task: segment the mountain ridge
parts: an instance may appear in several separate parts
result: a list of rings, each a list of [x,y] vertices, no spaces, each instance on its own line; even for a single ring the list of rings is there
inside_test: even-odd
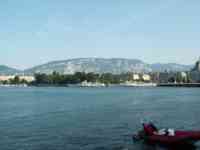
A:
[[[34,73],[51,73],[55,71],[65,74],[72,74],[76,72],[89,72],[104,73],[108,72],[117,74],[125,72],[163,72],[167,70],[168,71],[189,71],[192,67],[192,65],[185,65],[174,63],[159,63],[149,64],[142,61],[138,59],[122,58],[94,58],[91,57],[87,58],[78,58],[63,60],[53,61],[40,65],[30,68],[25,70],[25,73],[33,74]]]
[[[87,58],[77,58],[62,60],[51,61],[46,63],[29,68],[24,70],[20,70],[3,65],[0,65],[0,73],[1,75],[14,74],[22,74],[32,75],[35,73],[44,73],[49,74],[53,72],[54,71],[64,74],[72,74],[76,72],[85,72],[106,73],[110,73],[117,74],[127,72],[138,72],[136,73],[145,72],[154,72],[175,71],[189,71],[194,66],[190,65],[185,65],[174,63],[156,63],[150,64],[146,63],[141,60],[137,59],[125,58],[97,58],[89,57]]]
[[[9,67],[5,65],[0,65],[0,74],[7,75],[13,74],[17,74],[21,72],[22,71],[11,67]]]

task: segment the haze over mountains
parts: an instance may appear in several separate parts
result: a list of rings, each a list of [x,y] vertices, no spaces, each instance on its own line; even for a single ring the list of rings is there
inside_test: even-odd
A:
[[[9,67],[4,65],[0,65],[0,74],[4,74],[6,75],[10,74],[8,75],[12,74],[16,74],[21,73],[21,71],[14,68]]]
[[[189,70],[194,66],[190,65],[185,65],[172,63],[164,64],[159,63],[153,64],[149,64],[137,59],[112,58],[108,59],[102,58],[77,58],[75,59],[71,59],[58,61],[54,61],[27,69],[22,71],[5,66],[0,66],[0,74],[20,74],[22,73],[31,75],[35,73],[44,73],[48,74],[53,72],[54,71],[64,74],[72,74],[76,72],[85,72],[106,73],[110,73],[117,74],[125,72],[139,72],[137,73],[144,72],[162,72],[167,70],[168,71],[187,71]]]

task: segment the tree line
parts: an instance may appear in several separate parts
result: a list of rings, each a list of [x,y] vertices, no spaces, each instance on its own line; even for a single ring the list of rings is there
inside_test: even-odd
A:
[[[21,84],[28,84],[28,82],[24,79],[20,79],[20,77],[19,76],[15,76],[14,78],[7,80],[0,81],[0,84],[10,84],[14,85]]]
[[[77,72],[73,74],[59,74],[58,72],[54,72],[51,74],[35,74],[35,81],[34,81],[30,84],[35,85],[63,85],[72,84],[76,84],[80,83],[84,81],[91,82],[98,82],[108,84],[118,84],[122,82],[124,82],[128,80],[131,80],[132,76],[132,74],[130,73],[125,73],[117,75],[117,74],[106,73],[100,74],[90,72],[90,73],[81,72]]]
[[[116,74],[108,73],[104,73],[100,74],[91,72],[89,73],[81,72],[77,72],[73,74],[61,74],[57,72],[53,72],[52,74],[48,74],[38,73],[34,75],[35,80],[32,82],[27,82],[26,80],[22,79],[21,80],[19,76],[16,76],[12,79],[10,79],[6,81],[0,81],[0,84],[18,84],[39,85],[59,85],[78,84],[84,81],[91,82],[97,82],[107,84],[118,84],[123,83],[127,81],[133,81],[133,73],[130,72],[126,73]],[[192,81],[190,76],[188,72],[186,77],[182,77],[181,73],[177,72],[179,73],[164,73],[168,76],[166,80],[166,76],[164,82],[167,83],[176,83],[174,82],[181,83],[191,83]],[[151,81],[148,82],[151,82],[162,82],[162,78],[159,74],[155,73],[151,73],[150,75],[151,77]],[[138,74],[140,75],[140,79],[136,81],[141,82],[147,82],[149,81],[144,81],[142,78],[142,74]]]

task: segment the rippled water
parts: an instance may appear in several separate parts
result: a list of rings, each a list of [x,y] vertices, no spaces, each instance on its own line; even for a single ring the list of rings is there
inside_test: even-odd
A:
[[[130,134],[140,129],[140,120],[142,119],[155,121],[159,126],[166,127],[172,127],[180,129],[200,129],[200,89],[196,88],[0,88],[0,149],[5,150],[138,150],[161,149],[150,147],[139,142],[133,143]]]

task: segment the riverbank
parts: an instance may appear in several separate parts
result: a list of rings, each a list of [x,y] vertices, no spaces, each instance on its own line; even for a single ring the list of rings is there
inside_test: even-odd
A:
[[[112,84],[94,83],[91,83],[87,84],[39,84],[35,85],[19,84],[0,84],[0,87],[72,87],[89,88],[98,88],[115,87],[200,87],[200,83],[133,83],[129,84],[125,83],[119,84]]]
[[[28,87],[28,85],[26,84],[0,84],[0,87]]]
[[[160,83],[156,85],[159,87],[200,87],[200,83]]]
[[[73,87],[88,88],[99,88],[114,87],[155,87],[158,85],[155,83],[132,83],[126,84],[128,83],[115,84],[111,84],[97,83],[93,83],[89,82],[91,83],[87,83],[71,84],[59,84],[61,85],[57,84],[43,84],[31,85],[29,86],[42,87]]]

